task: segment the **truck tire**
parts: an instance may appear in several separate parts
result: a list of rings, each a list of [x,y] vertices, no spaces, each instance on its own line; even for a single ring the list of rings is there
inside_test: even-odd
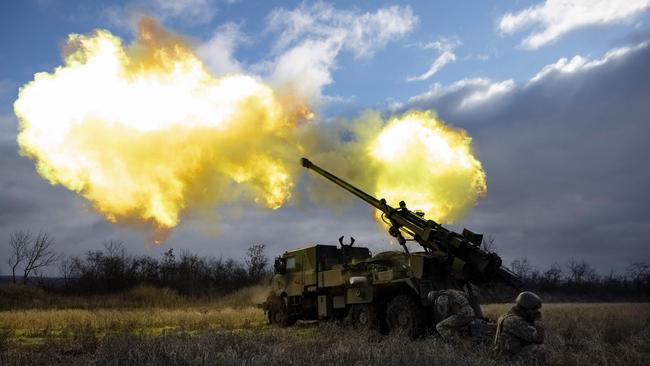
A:
[[[286,327],[290,326],[294,324],[296,320],[292,317],[289,314],[286,307],[283,303],[279,302],[274,302],[271,306],[268,312],[268,317],[269,323],[273,325],[277,325],[282,327]]]
[[[346,318],[346,322],[350,324],[355,328],[359,329],[374,330],[380,330],[380,320],[377,309],[373,304],[355,304],[351,306],[349,312]]]
[[[412,296],[404,295],[399,295],[392,299],[388,304],[386,312],[386,319],[390,333],[405,334],[412,338],[417,338],[424,335],[426,328],[426,315],[425,310]]]

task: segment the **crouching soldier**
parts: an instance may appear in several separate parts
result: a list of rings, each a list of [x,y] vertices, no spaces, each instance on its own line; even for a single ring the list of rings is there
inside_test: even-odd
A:
[[[541,312],[542,300],[534,293],[525,291],[519,294],[516,300],[516,305],[511,308],[508,312],[500,317],[497,323],[497,328],[494,342],[496,352],[501,355],[510,358],[518,359],[529,363],[541,365],[545,362],[544,331],[543,325],[541,321]]]
[[[437,318],[441,320],[437,323],[436,328],[437,332],[447,341],[455,340],[459,338],[463,338],[469,336],[469,326],[476,315],[465,292],[448,288],[447,290],[433,291],[428,294],[429,298],[433,305]]]

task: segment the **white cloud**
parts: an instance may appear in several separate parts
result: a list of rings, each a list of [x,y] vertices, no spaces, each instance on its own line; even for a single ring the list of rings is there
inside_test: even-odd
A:
[[[555,41],[564,34],[578,28],[593,25],[602,25],[626,20],[650,7],[650,0],[547,0],[546,2],[531,7],[514,14],[509,12],[501,18],[498,25],[500,31],[507,34],[513,33],[531,25],[537,25],[540,27],[524,39],[521,44],[524,48],[535,49]]]
[[[324,95],[323,98],[324,102],[328,104],[346,104],[351,103],[355,101],[357,97],[356,95],[353,95],[345,97],[340,95]]]
[[[541,80],[552,75],[565,74],[570,74],[582,71],[596,67],[622,57],[630,53],[646,47],[650,44],[650,41],[646,41],[633,46],[628,46],[616,48],[609,51],[601,58],[590,61],[587,59],[579,55],[574,56],[571,60],[564,58],[559,59],[556,63],[544,66],[536,75],[531,78],[528,84],[539,82]]]
[[[460,110],[477,106],[493,98],[500,97],[514,89],[515,85],[513,79],[497,82],[492,82],[488,81],[482,85],[482,88],[478,88],[464,98],[459,105],[458,109]]]
[[[436,40],[431,42],[423,43],[419,43],[417,46],[422,49],[434,49],[440,52],[450,51],[461,45],[463,43],[456,37],[441,37]]]
[[[567,58],[560,58],[556,63],[544,66],[542,70],[535,75],[535,76],[531,78],[529,83],[533,83],[538,81],[542,79],[548,75],[555,72],[562,73],[572,73],[584,67],[586,63],[586,59],[579,55],[575,55],[569,62]]]
[[[275,61],[271,77],[271,83],[277,87],[289,89],[298,96],[310,101],[317,103],[322,99],[321,91],[322,87],[331,83],[332,81],[331,71],[334,61],[340,50],[340,45],[335,42],[323,42],[308,40],[299,45],[288,50],[279,56]]]
[[[418,20],[409,6],[389,6],[366,12],[336,8],[327,2],[303,3],[292,9],[278,8],[271,11],[267,18],[266,32],[278,37],[272,44],[271,55],[245,67],[233,56],[238,47],[249,40],[237,24],[228,23],[219,27],[208,40],[197,46],[197,52],[215,74],[246,72],[258,74],[274,87],[290,93],[315,107],[323,103],[339,102],[340,98],[327,98],[322,95],[322,89],[333,81],[331,73],[336,67],[336,59],[343,52],[347,51],[357,59],[368,58],[392,41],[402,38],[414,28]],[[215,0],[137,0],[130,5],[106,7],[103,14],[112,24],[124,28],[132,25],[134,16],[143,11],[158,17],[162,21],[172,18],[187,18],[189,22],[200,23],[210,20],[216,12]]]
[[[234,23],[226,23],[218,28],[213,34],[211,38],[197,47],[197,53],[205,63],[211,71],[217,75],[221,75],[235,73],[241,73],[243,69],[242,65],[234,57],[234,52],[240,44],[248,42],[248,37],[240,31],[240,26]]]
[[[400,38],[410,32],[417,23],[417,18],[410,7],[391,6],[364,13],[354,10],[340,10],[327,3],[320,2],[313,4],[303,4],[292,10],[282,8],[273,10],[268,18],[268,31],[281,33],[274,45],[275,60],[263,64],[268,70],[270,82],[278,88],[291,88],[297,96],[305,98],[314,103],[322,102],[322,88],[332,82],[331,72],[335,67],[335,60],[342,51],[350,51],[355,58],[367,58],[390,42]]]
[[[378,49],[383,47],[389,42],[404,36],[411,31],[418,21],[410,7],[393,6],[379,9],[374,12],[359,13],[358,11],[337,9],[327,3],[319,2],[311,5],[303,4],[292,10],[281,8],[273,10],[268,18],[270,31],[281,32],[281,36],[275,44],[276,50],[283,50],[301,43],[306,39],[337,42],[354,53],[355,57],[361,57],[368,56]]]
[[[422,81],[428,79],[435,74],[447,64],[456,60],[455,54],[451,51],[444,51],[436,58],[428,70],[424,73],[420,75],[407,78],[407,81]]]
[[[439,51],[439,55],[433,62],[427,71],[417,76],[406,77],[408,82],[427,80],[439,71],[446,65],[456,60],[456,56],[453,51],[457,47],[462,43],[456,38],[440,38],[438,40],[418,45],[419,48],[427,50],[428,49],[435,49]]]
[[[445,98],[449,98],[449,102],[453,105],[453,109],[460,111],[472,109],[503,96],[515,88],[515,82],[511,79],[500,81],[493,81],[487,78],[469,78],[454,82],[453,84],[446,86],[436,82],[427,92],[409,98],[408,104],[414,104],[433,101]]]

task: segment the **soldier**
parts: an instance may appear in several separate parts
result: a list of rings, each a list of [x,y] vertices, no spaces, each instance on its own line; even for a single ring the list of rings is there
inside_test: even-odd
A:
[[[469,335],[468,328],[470,324],[476,315],[465,292],[453,289],[446,289],[448,290],[432,291],[429,295],[429,299],[433,302],[435,312],[441,320],[436,324],[436,329],[443,339],[450,341],[455,339],[460,336],[461,337]]]
[[[504,357],[519,359],[534,364],[541,364],[545,363],[544,330],[541,320],[541,311],[542,301],[537,295],[531,292],[526,291],[520,293],[516,299],[516,305],[511,308],[508,312],[500,317],[497,323],[497,328],[494,343],[496,352]]]

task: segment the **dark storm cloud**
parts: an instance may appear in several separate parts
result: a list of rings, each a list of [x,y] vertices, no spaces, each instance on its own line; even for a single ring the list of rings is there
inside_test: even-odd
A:
[[[494,235],[505,257],[527,256],[542,267],[555,261],[563,263],[570,257],[583,258],[604,271],[623,268],[633,261],[650,261],[650,213],[648,209],[650,180],[650,67],[650,48],[647,44],[619,57],[608,57],[570,72],[551,71],[535,82],[524,86],[512,86],[471,108],[459,108],[464,99],[488,89],[485,83],[467,83],[452,90],[444,90],[412,100],[407,107],[435,108],[446,121],[467,129],[473,137],[488,178],[488,196],[482,200],[466,223],[470,227]]]

